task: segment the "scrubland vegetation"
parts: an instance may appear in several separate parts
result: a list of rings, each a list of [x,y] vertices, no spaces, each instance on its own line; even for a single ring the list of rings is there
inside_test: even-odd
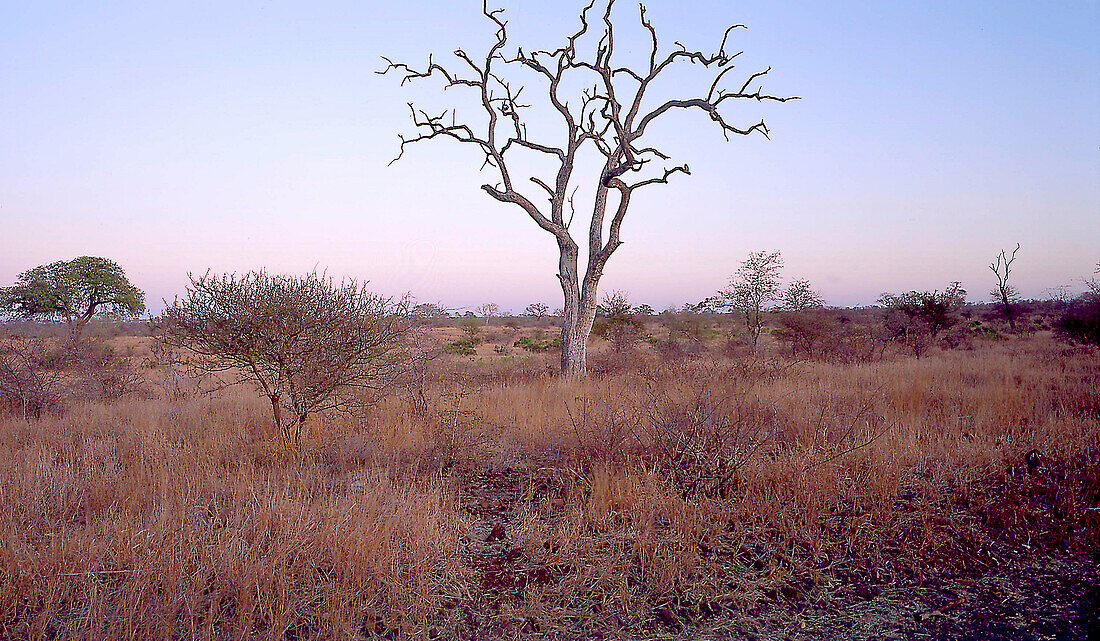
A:
[[[296,449],[273,427],[268,400],[246,385],[208,393],[151,336],[94,336],[82,355],[55,362],[64,338],[32,338],[34,325],[3,339],[7,356],[16,351],[51,381],[46,401],[28,414],[7,394],[0,428],[0,638],[552,638],[712,636],[742,638],[790,628],[807,635],[858,636],[858,630],[814,629],[816,613],[895,603],[907,623],[950,636],[949,613],[972,606],[943,594],[915,601],[911,592],[953,577],[971,581],[1009,568],[1078,561],[1100,552],[1100,358],[1095,347],[1063,341],[1050,332],[1058,317],[1039,311],[1015,317],[1016,333],[987,309],[976,308],[918,351],[875,310],[815,311],[772,317],[757,346],[727,316],[667,313],[608,330],[592,347],[587,379],[557,377],[558,354],[525,348],[555,335],[549,320],[501,321],[473,330],[437,318],[418,346],[433,356],[407,371],[381,402],[348,414],[330,410],[309,417]],[[1087,614],[1071,612],[1057,620],[1020,622],[1022,635],[1083,636]],[[465,339],[473,355],[442,349]],[[1033,466],[1024,459],[1031,449],[1042,455]]]

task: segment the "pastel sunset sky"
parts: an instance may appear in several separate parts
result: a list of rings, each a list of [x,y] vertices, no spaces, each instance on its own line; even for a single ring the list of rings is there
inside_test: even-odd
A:
[[[410,147],[397,164],[398,134],[413,134],[407,101],[437,113],[457,102],[476,123],[483,119],[454,88],[444,93],[436,80],[400,88],[399,77],[377,75],[383,55],[422,66],[432,51],[436,61],[452,65],[455,48],[481,58],[494,33],[477,0],[380,2],[0,2],[0,286],[36,265],[86,254],[113,258],[146,293],[153,311],[186,289],[188,272],[311,271],[369,281],[373,290],[461,308],[492,301],[516,312],[535,300],[559,307],[556,244],[519,209],[492,201],[479,187],[497,180],[473,148],[438,140]],[[1012,281],[1028,298],[1091,275],[1100,257],[1100,3],[1090,0],[1043,3],[1009,1],[837,2],[654,0],[647,7],[666,53],[678,41],[693,49],[714,50],[728,24],[743,23],[726,48],[744,51],[728,85],[736,89],[748,74],[772,66],[763,86],[772,94],[801,96],[788,104],[735,104],[723,113],[742,126],[766,119],[772,136],[725,139],[703,112],[675,113],[645,138],[693,171],[637,193],[622,232],[624,244],[609,262],[600,290],[620,289],[658,309],[706,297],[722,286],[750,250],[782,250],[786,277],[808,277],[832,306],[871,304],[884,291],[941,288],[959,279],[973,300],[984,300],[994,278],[987,266],[1000,251],[1021,244]],[[580,3],[503,0],[511,41],[528,49],[556,48],[577,25]],[[637,4],[619,0],[614,14],[624,63],[647,59],[647,35],[637,24]],[[667,98],[705,93],[710,80],[686,64],[684,73],[654,90]],[[561,126],[534,109],[531,121],[547,142],[560,145]],[[534,81],[523,97],[538,104],[543,86]],[[577,194],[578,220],[585,215],[586,190]]]

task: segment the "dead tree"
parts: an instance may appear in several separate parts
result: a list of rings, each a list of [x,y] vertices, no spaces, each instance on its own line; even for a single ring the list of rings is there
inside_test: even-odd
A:
[[[1016,254],[1020,247],[1019,242],[1010,256],[1003,250],[989,266],[997,278],[997,285],[990,291],[990,295],[1001,305],[1004,316],[1008,319],[1011,329],[1015,332],[1015,322],[1016,310],[1013,304],[1019,297],[1015,288],[1009,284],[1010,267],[1016,258]]]
[[[640,4],[639,19],[651,42],[647,65],[637,70],[620,64],[615,55],[615,29],[611,14],[615,0],[609,0],[597,27],[589,22],[595,0],[580,12],[580,27],[555,49],[526,52],[521,47],[507,52],[508,36],[502,9],[491,10],[483,3],[483,13],[496,27],[496,40],[484,58],[476,59],[460,49],[454,52],[462,73],[446,68],[429,56],[427,66],[419,69],[384,58],[387,65],[380,73],[396,72],[403,82],[438,77],[446,88],[465,88],[477,94],[486,119],[479,124],[460,121],[453,109],[434,115],[409,103],[417,135],[401,137],[399,160],[409,144],[442,137],[477,146],[484,155],[483,169],[490,167],[501,179],[495,184],[484,184],[481,188],[496,200],[518,206],[541,228],[553,236],[559,248],[558,278],[564,295],[561,371],[566,377],[586,374],[586,346],[595,316],[598,284],[609,258],[621,244],[620,230],[635,190],[667,182],[676,173],[690,174],[688,164],[668,164],[669,156],[642,139],[652,123],[677,110],[698,110],[708,115],[728,141],[731,135],[769,134],[763,121],[742,128],[727,121],[718,108],[737,99],[783,102],[797,98],[765,94],[758,84],[771,68],[749,74],[734,90],[724,85],[740,52],[730,53],[725,50],[731,33],[744,25],[734,25],[725,30],[717,51],[709,54],[682,46],[660,55],[656,30],[646,16],[646,7]],[[520,97],[524,88],[508,74],[521,70],[540,79],[546,88],[545,98],[564,124],[563,138],[555,143],[530,139]],[[572,200],[579,182],[573,172],[579,154],[593,148],[600,156],[602,167],[595,179],[587,242],[587,265],[582,277],[578,267],[581,246],[570,231],[576,211]],[[660,77],[674,74],[686,61],[711,71],[709,88],[704,95],[669,98],[643,109],[649,87]],[[558,168],[554,177],[529,176],[529,182],[548,198],[548,205],[540,205],[519,190],[524,183],[510,169],[509,162],[519,149],[549,158]],[[566,87],[582,87],[587,88],[572,96]],[[664,163],[660,170],[650,170],[650,166]]]

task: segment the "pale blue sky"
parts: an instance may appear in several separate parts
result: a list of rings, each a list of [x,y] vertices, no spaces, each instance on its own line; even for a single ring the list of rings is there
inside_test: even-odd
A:
[[[478,175],[475,151],[444,142],[419,145],[390,168],[400,133],[412,133],[406,101],[440,112],[455,95],[431,83],[402,91],[396,78],[375,75],[382,54],[420,64],[431,51],[443,62],[456,47],[480,55],[493,33],[477,2],[157,3],[0,2],[0,285],[35,265],[85,254],[115,258],[155,303],[183,291],[188,270],[305,272],[318,266],[334,276],[370,280],[374,289],[460,307],[491,301],[516,310],[537,299],[557,307],[556,246],[519,210],[494,202],[478,188],[491,174]],[[728,48],[745,50],[738,69],[774,68],[764,87],[804,99],[779,106],[738,105],[728,112],[745,125],[766,117],[773,140],[736,138],[727,144],[703,113],[681,113],[646,137],[692,167],[693,174],[636,194],[620,248],[608,265],[601,289],[619,288],[657,308],[701,299],[720,287],[750,250],[783,250],[788,277],[807,276],[833,305],[871,304],[882,291],[941,287],[957,279],[979,300],[992,284],[988,264],[1001,249],[1022,243],[1013,280],[1029,298],[1089,275],[1100,258],[1100,13],[1097,2],[725,2],[651,2],[648,11],[667,49],[675,41],[710,50],[727,24],[745,23]],[[512,40],[527,47],[554,47],[576,24],[579,3],[505,2]],[[620,50],[627,56],[643,52],[633,3],[620,2]],[[664,87],[677,95],[698,86],[698,76]]]

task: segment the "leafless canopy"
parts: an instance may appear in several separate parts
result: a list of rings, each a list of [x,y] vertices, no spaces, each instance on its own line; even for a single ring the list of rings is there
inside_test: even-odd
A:
[[[405,338],[411,326],[406,302],[394,302],[368,292],[352,280],[336,285],[315,273],[299,278],[271,274],[261,271],[243,275],[206,276],[192,280],[185,299],[168,306],[161,320],[161,340],[170,346],[190,351],[187,362],[205,372],[226,372],[225,384],[250,382],[259,387],[271,403],[275,427],[297,446],[301,429],[309,415],[327,409],[346,410],[370,398],[389,384],[406,367]],[[284,422],[284,409],[293,417]]]
[[[990,292],[991,296],[1001,305],[1001,311],[1009,321],[1011,328],[1015,330],[1014,320],[1016,315],[1012,304],[1020,297],[1014,286],[1009,284],[1010,270],[1012,264],[1016,258],[1016,254],[1021,247],[1018,242],[1016,247],[1010,256],[1003,249],[994,262],[989,265],[997,280],[997,284]]]
[[[650,125],[672,111],[699,110],[707,114],[724,136],[769,133],[764,121],[742,126],[729,122],[719,108],[736,99],[783,102],[797,98],[766,94],[758,85],[771,68],[751,73],[738,84],[728,85],[739,52],[726,51],[731,34],[743,24],[726,28],[716,51],[708,53],[679,45],[662,55],[656,30],[640,4],[638,18],[650,41],[648,64],[639,69],[619,65],[616,55],[616,33],[612,18],[613,0],[609,0],[600,17],[592,2],[580,12],[580,27],[556,49],[531,51],[508,48],[507,24],[501,9],[491,10],[483,3],[483,13],[496,27],[496,40],[483,59],[476,59],[460,49],[454,52],[458,67],[449,68],[429,57],[426,67],[417,68],[385,58],[387,65],[380,73],[400,73],[403,83],[430,78],[442,79],[446,88],[463,87],[477,93],[488,121],[477,125],[461,121],[453,109],[434,114],[409,104],[417,134],[401,138],[400,159],[408,145],[437,138],[448,138],[479,147],[484,156],[483,166],[499,171],[500,182],[481,186],[495,200],[520,206],[533,221],[556,238],[561,254],[559,276],[565,296],[563,345],[588,338],[598,282],[608,258],[621,245],[620,228],[635,189],[668,182],[675,173],[690,173],[687,164],[672,164],[667,153],[641,142]],[[569,232],[574,212],[571,184],[579,151],[594,148],[603,158],[589,229],[588,265],[581,283],[577,270],[578,244]],[[546,87],[546,98],[565,126],[564,139],[552,142],[529,138],[525,114],[530,106],[522,101],[525,87],[512,79],[523,69]],[[659,77],[676,75],[677,63],[692,63],[712,71],[705,95],[672,98],[652,103],[647,93]],[[547,195],[549,206],[539,205],[523,194],[509,165],[514,150],[522,149],[547,156],[558,168],[553,179],[531,175],[528,180]],[[608,191],[615,190],[620,198],[607,224]],[[588,87],[573,96],[565,87]],[[663,165],[658,171],[649,170],[650,165]]]

